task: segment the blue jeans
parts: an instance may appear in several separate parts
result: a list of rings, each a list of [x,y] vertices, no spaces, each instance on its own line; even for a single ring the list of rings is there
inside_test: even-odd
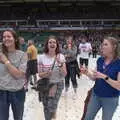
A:
[[[25,94],[25,90],[24,89],[14,92],[0,90],[0,120],[8,120],[9,118],[9,110],[10,104],[13,112],[13,114],[14,120],[22,120],[24,108]]]
[[[102,109],[102,120],[112,120],[113,115],[118,105],[118,102],[119,98],[117,97],[100,97],[96,96],[94,92],[92,90],[92,93],[88,106],[86,115],[84,120],[94,120],[95,117],[97,113],[100,109],[101,107]]]

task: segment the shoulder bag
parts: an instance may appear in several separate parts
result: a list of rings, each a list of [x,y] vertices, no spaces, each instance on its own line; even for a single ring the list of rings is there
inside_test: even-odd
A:
[[[50,85],[49,78],[45,78],[47,77],[41,79],[41,77],[37,82],[37,84],[36,91],[43,92],[48,91],[50,87]],[[55,59],[52,66],[51,70],[53,70],[55,64],[56,58]]]

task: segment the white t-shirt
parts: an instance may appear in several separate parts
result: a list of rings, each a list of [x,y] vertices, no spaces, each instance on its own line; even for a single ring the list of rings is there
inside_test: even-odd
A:
[[[38,61],[38,72],[40,73],[41,72],[45,72],[51,70],[52,67],[55,59],[54,57],[49,57],[48,55],[44,54],[40,55],[39,54]],[[59,64],[56,60],[54,67],[52,71],[52,75],[48,78],[50,78],[50,82],[53,83],[60,82],[64,80],[64,76],[59,69]],[[65,58],[63,54],[58,54],[57,57],[61,63],[65,63]]]
[[[80,57],[86,59],[90,58],[89,57],[89,53],[92,49],[91,44],[87,42],[85,43],[80,43],[79,45]]]

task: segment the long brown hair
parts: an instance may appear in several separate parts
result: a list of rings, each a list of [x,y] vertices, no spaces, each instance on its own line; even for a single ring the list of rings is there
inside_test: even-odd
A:
[[[19,42],[16,32],[13,30],[8,30],[10,29],[3,31],[2,36],[2,40],[3,38],[4,31],[5,32],[7,31],[10,32],[15,40],[15,48],[16,50],[19,49]],[[4,44],[3,42],[2,44],[2,52],[7,56],[8,56],[8,52],[7,48]]]
[[[47,54],[49,52],[48,45],[49,40],[52,39],[56,40],[56,42],[57,46],[55,51],[56,55],[59,53],[60,53],[59,42],[56,36],[52,35],[50,35],[47,39],[45,43],[44,52],[45,53]]]

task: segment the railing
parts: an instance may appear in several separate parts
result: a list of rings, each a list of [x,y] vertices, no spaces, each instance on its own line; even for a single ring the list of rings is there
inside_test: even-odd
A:
[[[14,28],[22,30],[45,30],[43,29],[48,30],[78,30],[95,29],[113,29],[120,28],[120,20],[118,19],[66,19],[62,20],[36,20],[32,23],[28,23],[30,22],[26,20],[0,20],[0,29],[9,28]]]

